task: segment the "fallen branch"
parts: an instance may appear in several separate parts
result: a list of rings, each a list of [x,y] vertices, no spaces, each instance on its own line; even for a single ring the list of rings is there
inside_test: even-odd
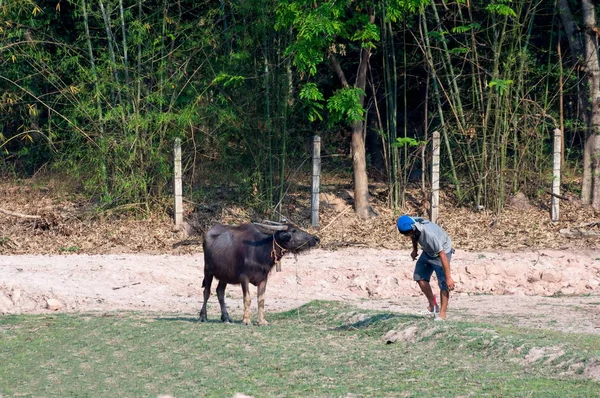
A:
[[[319,230],[319,232],[322,232],[331,225],[334,221],[345,213],[353,207],[351,206],[347,206],[344,210],[334,217],[326,226]]]
[[[590,222],[582,225],[577,228],[585,228],[600,227],[600,221],[596,221],[594,222]]]
[[[571,200],[567,197],[563,195],[557,194],[550,191],[546,191],[546,193],[550,195],[558,198],[564,200],[568,201]]]
[[[3,213],[9,216],[19,217],[20,218],[33,219],[37,219],[41,218],[40,216],[32,215],[28,215],[20,213],[10,211],[0,208],[0,213]]]
[[[559,232],[564,235],[570,237],[600,237],[600,232],[594,231],[584,231],[577,229],[572,230],[570,229],[561,229]]]

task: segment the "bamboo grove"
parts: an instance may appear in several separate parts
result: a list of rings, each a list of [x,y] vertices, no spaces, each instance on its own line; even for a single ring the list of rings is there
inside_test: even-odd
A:
[[[461,204],[481,206],[500,212],[509,196],[521,190],[531,196],[543,194],[551,184],[552,131],[557,127],[564,132],[564,171],[580,182],[563,187],[600,210],[600,139],[598,135],[600,108],[596,104],[599,77],[595,9],[590,0],[554,1],[496,0],[491,1],[361,0],[310,1],[304,0],[193,1],[189,0],[0,0],[0,172],[25,177],[46,170],[76,179],[87,194],[107,206],[137,203],[147,207],[169,194],[172,178],[172,144],[178,136],[183,142],[187,194],[199,200],[207,199],[210,186],[234,185],[238,200],[269,211],[281,205],[288,181],[309,165],[309,138],[318,133],[324,142],[324,168],[349,169],[354,177],[356,211],[363,217],[369,217],[368,176],[377,176],[389,185],[389,206],[402,206],[411,171],[428,170],[428,145],[433,130],[442,133],[442,169],[446,186]]]

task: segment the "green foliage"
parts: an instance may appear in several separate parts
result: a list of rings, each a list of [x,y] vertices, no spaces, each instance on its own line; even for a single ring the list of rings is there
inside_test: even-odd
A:
[[[441,31],[431,31],[427,34],[432,38],[433,38],[438,41],[444,41],[448,42],[445,39],[445,35],[449,34],[447,33],[449,32]]]
[[[462,25],[453,27],[452,30],[453,33],[466,33],[473,30],[475,31],[480,29],[481,27],[482,26],[478,23],[471,23],[467,25]]]
[[[420,0],[404,1],[392,1],[385,4],[385,9],[374,10],[380,6],[366,1],[355,2],[347,1],[314,3],[306,0],[280,1],[277,8],[275,28],[279,30],[293,29],[294,39],[288,47],[286,53],[292,57],[294,65],[302,72],[314,77],[319,71],[320,66],[332,57],[340,59],[346,68],[352,68],[352,64],[357,65],[361,61],[356,56],[356,51],[361,48],[376,49],[381,37],[379,24],[371,21],[372,15],[385,11],[385,18],[390,21],[397,21],[406,14],[416,11],[429,2]],[[346,87],[333,91],[331,97],[326,100],[330,123],[353,123],[364,119],[365,111],[358,101],[366,94],[357,88]],[[302,88],[300,97],[308,108],[308,121],[323,121],[321,102],[323,99],[320,88],[312,82],[311,86]]]
[[[516,17],[517,15],[516,13],[508,4],[512,3],[512,0],[498,0],[486,6],[486,10],[490,13],[508,17]]]
[[[215,160],[209,165],[215,169],[226,167],[244,173],[238,177],[241,185],[246,178],[260,183],[250,185],[262,192],[268,179],[263,176],[264,157],[269,153],[263,119],[264,87],[256,86],[256,80],[247,78],[264,73],[262,58],[257,62],[256,49],[264,44],[265,24],[272,19],[255,7],[263,3],[253,1],[233,6],[223,15],[219,2],[207,7],[197,7],[190,3],[166,1],[156,8],[137,0],[125,0],[122,20],[119,0],[104,0],[104,14],[96,1],[70,1],[59,4],[47,2],[3,2],[1,11],[4,17],[0,27],[2,59],[11,59],[0,74],[0,165],[17,165],[20,172],[32,175],[42,165],[47,164],[80,180],[87,194],[100,200],[103,206],[159,201],[172,187],[172,149],[174,137],[182,137],[184,151],[189,150],[193,155],[184,156],[184,171],[194,176],[203,156]],[[295,151],[298,140],[289,140],[289,151]],[[235,22],[238,18],[249,21],[245,26]],[[273,80],[273,84],[284,84],[282,80]],[[125,24],[125,38],[120,25]]]
[[[396,147],[402,148],[406,146],[413,147],[415,147],[424,145],[428,142],[424,141],[421,141],[411,137],[399,137],[395,139],[397,141],[391,144],[395,146]]]
[[[374,47],[373,42],[377,42],[380,40],[379,29],[376,24],[369,23],[365,23],[364,28],[354,33],[351,37],[352,40],[360,42],[363,47],[366,46]]]
[[[492,79],[488,84],[488,88],[494,89],[501,95],[505,93],[508,89],[508,88],[513,82],[513,80],[507,79]]]
[[[299,94],[300,98],[307,101],[324,101],[324,98],[322,94],[315,83],[306,83],[302,88]]]
[[[365,94],[361,89],[355,88],[343,88],[337,91],[327,100],[327,107],[331,114],[334,122],[345,120],[351,123],[359,121],[364,118],[365,110],[360,104],[360,96]]]
[[[466,196],[482,195],[484,202],[504,197],[504,191],[544,192],[549,164],[549,120],[564,115],[567,160],[580,172],[584,126],[577,100],[582,75],[568,64],[573,57],[558,30],[558,10],[552,2],[530,2],[523,0],[495,0],[491,2],[392,0],[384,2],[290,0],[204,3],[201,7],[190,1],[149,2],[138,0],[123,0],[123,20],[119,0],[103,0],[104,14],[95,1],[3,0],[0,5],[0,172],[32,176],[42,169],[63,172],[80,181],[83,189],[104,207],[133,203],[160,202],[172,188],[172,144],[178,136],[183,142],[186,190],[191,193],[211,175],[224,175],[240,188],[239,200],[265,207],[277,201],[272,190],[285,184],[286,164],[304,162],[306,138],[318,130],[327,131],[368,119],[378,121],[368,131],[377,131],[388,147],[387,156],[400,162],[383,170],[401,170],[411,163],[411,155],[396,152],[410,143],[396,142],[396,136],[419,132],[416,142],[425,136],[423,115],[428,115],[427,127],[446,132],[449,146],[442,151],[442,170],[457,185],[467,180],[475,186]],[[354,87],[363,48],[370,49],[371,61],[365,93]],[[559,110],[558,80],[563,79],[564,108]],[[332,71],[333,61],[346,75],[347,83]],[[329,143],[333,152],[343,152],[342,140]],[[560,61],[555,49],[559,38],[565,53]],[[367,106],[359,106],[364,95]]]
[[[468,53],[471,50],[465,47],[457,47],[449,50],[449,52],[453,55],[460,55]]]
[[[75,253],[79,251],[80,249],[79,247],[75,246],[71,246],[67,247],[61,247],[59,250],[61,251],[59,252]]]
[[[245,80],[246,79],[242,76],[232,76],[226,73],[221,73],[215,77],[212,82],[212,84],[220,84],[224,86],[222,87],[239,87]]]
[[[299,98],[303,101],[305,105],[308,110],[308,120],[312,122],[317,121],[322,121],[323,117],[322,112],[325,106],[321,103],[325,101],[323,94],[319,90],[315,83],[306,83],[302,88],[299,94]]]
[[[341,19],[343,15],[346,1],[338,2],[325,2],[313,9],[312,2],[304,0],[288,2],[280,2],[276,12],[276,29],[283,29],[292,26],[297,29],[297,39],[287,48],[287,54],[293,54],[294,64],[300,71],[315,75],[317,71],[317,66],[325,60],[326,50],[337,36],[346,34],[347,27]]]
[[[386,19],[394,23],[402,20],[410,16],[420,10],[421,8],[430,4],[430,0],[391,0],[384,3]]]

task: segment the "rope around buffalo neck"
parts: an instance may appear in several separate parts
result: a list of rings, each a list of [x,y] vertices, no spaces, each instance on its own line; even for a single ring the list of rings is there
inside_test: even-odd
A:
[[[281,259],[285,253],[287,251],[276,241],[275,237],[275,233],[273,233],[273,244],[271,253],[271,257],[272,257],[276,266],[276,270],[277,272],[281,272]],[[281,251],[281,255],[279,258],[277,255],[276,247],[279,247]]]

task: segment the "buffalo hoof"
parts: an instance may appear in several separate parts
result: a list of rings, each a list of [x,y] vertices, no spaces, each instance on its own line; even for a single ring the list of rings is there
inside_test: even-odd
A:
[[[207,316],[204,314],[200,314],[199,318],[200,322],[206,322],[207,320]]]
[[[221,318],[222,322],[227,323],[232,323],[232,321],[230,317],[228,316],[222,316]]]

